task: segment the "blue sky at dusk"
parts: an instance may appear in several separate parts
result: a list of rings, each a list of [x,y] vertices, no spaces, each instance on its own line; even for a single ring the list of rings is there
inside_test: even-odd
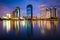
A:
[[[56,6],[58,9],[58,15],[60,18],[59,14],[60,16],[60,11],[59,13],[60,9],[60,0],[0,0],[0,17],[4,15],[13,11],[14,9],[15,11],[16,6],[19,6],[21,8],[21,12],[24,17],[26,14],[26,8],[28,4],[32,4],[33,8],[33,12],[34,16],[39,16],[40,14],[40,5],[46,5],[48,7],[52,7]]]

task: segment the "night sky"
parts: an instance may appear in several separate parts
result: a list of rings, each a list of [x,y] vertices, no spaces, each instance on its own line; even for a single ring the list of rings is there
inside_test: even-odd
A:
[[[58,17],[60,17],[59,14],[60,16],[60,11],[59,13],[60,9],[60,0],[0,0],[0,17],[1,17],[7,14],[8,13],[13,12],[11,11],[15,10],[16,6],[19,6],[21,8],[21,12],[24,17],[26,14],[26,8],[28,4],[32,4],[33,8],[33,12],[34,16],[39,16],[40,14],[40,6],[42,5],[46,5],[48,7],[52,7],[56,6],[58,9]]]

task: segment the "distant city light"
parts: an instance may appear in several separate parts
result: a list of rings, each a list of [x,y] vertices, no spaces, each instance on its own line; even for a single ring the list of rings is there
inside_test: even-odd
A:
[[[9,18],[11,18],[11,14],[7,14],[5,15]]]
[[[1,18],[5,18],[6,19],[11,18],[11,14],[7,14]]]
[[[3,16],[2,18],[6,18],[7,20],[7,16]]]

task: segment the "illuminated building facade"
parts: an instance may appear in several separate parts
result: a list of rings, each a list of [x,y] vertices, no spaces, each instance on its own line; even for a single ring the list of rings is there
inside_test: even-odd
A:
[[[33,12],[32,5],[28,5],[27,8],[27,16],[32,18],[33,16]]]
[[[46,18],[50,18],[50,11],[48,7],[46,10],[47,14],[46,12]]]
[[[50,16],[54,18],[58,17],[57,16],[57,8],[53,7],[55,8],[50,8]]]
[[[46,18],[46,16],[47,10],[46,12],[47,7],[45,5],[41,5],[40,8],[40,17],[42,18]]]
[[[16,17],[20,17],[20,8],[18,7],[16,7],[15,13],[16,11],[15,15],[16,13]]]
[[[53,8],[54,12],[54,17],[57,17],[57,8]]]
[[[57,18],[57,8],[56,7],[48,8],[44,5],[43,4],[40,8],[40,14],[41,12],[40,17],[43,18]]]

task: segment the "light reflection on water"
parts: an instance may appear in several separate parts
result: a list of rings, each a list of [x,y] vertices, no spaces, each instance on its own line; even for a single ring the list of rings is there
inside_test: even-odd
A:
[[[42,34],[43,35],[44,34],[50,33],[53,32],[51,33],[56,32],[58,31],[58,25],[59,21],[55,21],[51,20],[53,21],[45,20],[39,20],[41,21],[37,20],[39,21],[32,21],[32,23],[33,35],[39,34],[37,36],[41,35]],[[31,25],[29,21],[27,22],[26,20],[22,21],[18,21],[8,20],[4,20],[3,23],[3,29],[7,31],[7,33],[13,29],[16,33],[23,32],[22,34],[25,34],[23,33],[29,31],[29,33],[31,33],[32,29],[31,31]],[[29,22],[29,23],[28,24],[28,22]],[[25,31],[22,31],[23,30]],[[29,34],[29,35],[30,35],[31,34]]]
[[[3,29],[6,29],[7,32],[10,31],[11,27],[9,19],[8,21],[6,20],[4,20],[3,23]]]

